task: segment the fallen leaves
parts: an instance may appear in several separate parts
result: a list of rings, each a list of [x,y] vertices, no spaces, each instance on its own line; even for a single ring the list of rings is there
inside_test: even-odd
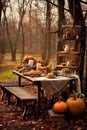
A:
[[[72,130],[73,127],[73,130],[82,130],[82,129],[86,130],[87,128],[87,113],[83,118],[75,119],[71,118],[62,122],[56,122],[48,116],[47,112],[43,111],[43,112],[38,120],[36,119],[35,118],[32,114],[28,116],[27,120],[22,120],[22,118],[23,106],[19,106],[15,107],[15,99],[13,96],[12,100],[12,104],[8,106],[7,103],[7,99],[3,99],[5,100],[3,101],[2,102],[0,97],[0,130]]]

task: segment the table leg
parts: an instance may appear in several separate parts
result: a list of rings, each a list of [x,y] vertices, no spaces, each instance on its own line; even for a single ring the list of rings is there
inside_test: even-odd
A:
[[[37,115],[39,118],[40,114],[40,105],[41,93],[41,82],[36,82],[38,83],[35,83],[38,88],[38,96],[37,109]]]
[[[21,76],[18,76],[18,85],[21,86]]]
[[[70,94],[73,93],[73,90],[77,91],[76,90],[76,79],[72,79],[70,82],[69,92]]]
[[[22,116],[24,121],[26,118],[27,112],[29,109],[30,107],[32,111],[33,110],[34,115],[36,118],[36,113],[35,106],[37,102],[36,100],[31,101],[34,103],[30,104],[32,103],[28,104],[29,103],[25,101],[23,102],[24,106],[24,110]]]
[[[38,85],[38,117],[40,114],[40,91],[41,89]]]

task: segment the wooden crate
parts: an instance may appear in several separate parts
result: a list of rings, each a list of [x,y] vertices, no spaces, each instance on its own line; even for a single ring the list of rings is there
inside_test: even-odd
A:
[[[65,119],[65,114],[59,113],[61,114],[56,113],[51,109],[49,110],[48,111],[49,117],[53,120],[51,121],[58,122],[63,122]]]

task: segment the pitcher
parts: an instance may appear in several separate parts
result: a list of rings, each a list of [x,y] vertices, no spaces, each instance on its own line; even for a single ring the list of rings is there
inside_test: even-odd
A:
[[[64,47],[64,51],[67,52],[69,52],[70,48],[69,45],[65,45]]]

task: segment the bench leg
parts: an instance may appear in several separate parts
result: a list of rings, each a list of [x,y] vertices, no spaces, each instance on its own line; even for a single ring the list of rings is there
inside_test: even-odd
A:
[[[6,94],[7,94],[8,104],[9,106],[11,104],[10,97],[11,96],[10,92],[7,91]]]
[[[3,102],[4,98],[5,93],[8,101],[8,105],[12,104],[11,103],[10,99],[11,95],[9,91],[8,91],[3,87],[1,87],[2,91],[2,93],[1,98]]]
[[[16,97],[16,101],[15,105],[16,107],[21,105],[21,100],[20,99]]]
[[[24,102],[24,110],[22,116],[23,120],[27,119],[26,118],[27,112],[29,109],[29,107],[31,107],[34,113],[35,118],[36,116],[36,110],[35,109],[36,101],[33,101],[33,104],[30,103],[29,106],[26,102],[26,105]]]
[[[27,109],[27,104],[26,106],[25,104],[24,109],[22,116],[23,120],[27,119],[26,118],[26,114],[28,107]]]
[[[36,116],[36,112],[35,108],[36,104],[37,101],[34,101],[34,103],[32,107],[34,114],[35,118]]]
[[[4,96],[6,92],[6,90],[2,87],[1,86],[2,91],[1,100],[3,101],[4,100]]]
[[[2,102],[4,99],[5,92],[3,90],[1,97]]]

